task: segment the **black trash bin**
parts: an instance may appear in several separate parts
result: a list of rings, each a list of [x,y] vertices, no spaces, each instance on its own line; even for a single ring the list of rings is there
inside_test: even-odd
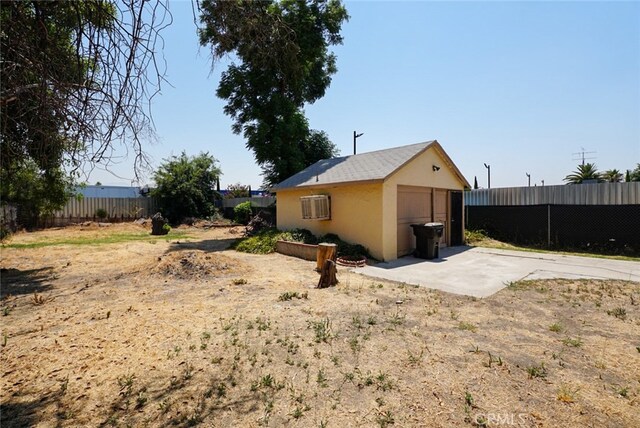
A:
[[[411,224],[416,240],[416,247],[415,256],[419,258],[430,259],[439,258],[439,239],[443,236],[444,224],[432,222],[433,223],[419,224]]]

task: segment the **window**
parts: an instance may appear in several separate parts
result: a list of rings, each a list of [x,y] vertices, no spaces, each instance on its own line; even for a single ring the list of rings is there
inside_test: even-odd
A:
[[[328,220],[331,218],[330,207],[330,197],[327,195],[314,195],[312,196],[306,196],[300,198],[303,219]]]

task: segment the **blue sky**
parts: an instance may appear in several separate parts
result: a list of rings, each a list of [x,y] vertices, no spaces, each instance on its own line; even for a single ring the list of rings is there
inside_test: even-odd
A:
[[[358,140],[358,153],[437,139],[472,184],[476,175],[481,188],[487,186],[487,171],[482,163],[491,164],[491,187],[526,186],[529,172],[532,184],[563,184],[562,179],[577,167],[574,153],[587,150],[599,169],[632,169],[640,160],[640,2],[395,2],[347,1],[346,5],[351,18],[343,27],[344,45],[333,48],[338,58],[338,71],[325,97],[305,109],[312,128],[324,130],[344,155],[351,155],[353,130],[364,133]],[[206,151],[218,159],[223,173],[221,187],[238,182],[258,188],[263,179],[242,137],[231,133],[231,119],[223,114],[224,102],[214,96],[220,74],[227,67],[223,62],[211,69],[208,49],[198,45],[190,1],[173,1],[169,4],[175,23],[164,32],[168,84],[163,86],[162,94],[154,99],[153,113],[160,142],[146,147],[156,168],[165,158],[185,152],[191,156]],[[129,185],[134,175],[128,162],[111,169],[123,179],[95,169],[88,182]],[[140,184],[150,183],[150,176]]]

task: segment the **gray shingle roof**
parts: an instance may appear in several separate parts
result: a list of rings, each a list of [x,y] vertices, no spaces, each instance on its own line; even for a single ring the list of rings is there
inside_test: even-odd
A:
[[[276,191],[291,188],[364,181],[383,180],[418,154],[435,142],[433,141],[398,147],[365,153],[323,160],[319,161],[276,185],[272,190]]]

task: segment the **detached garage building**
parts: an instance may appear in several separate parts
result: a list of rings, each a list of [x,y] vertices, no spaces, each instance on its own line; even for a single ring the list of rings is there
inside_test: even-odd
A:
[[[444,223],[445,227],[441,245],[461,245],[464,239],[463,202],[463,189],[471,187],[438,142],[434,141],[320,161],[280,183],[272,190],[277,193],[277,226],[282,230],[305,228],[317,235],[332,233],[339,235],[345,241],[365,245],[376,259],[388,261],[411,253],[415,247],[415,240],[410,224],[435,221]]]

